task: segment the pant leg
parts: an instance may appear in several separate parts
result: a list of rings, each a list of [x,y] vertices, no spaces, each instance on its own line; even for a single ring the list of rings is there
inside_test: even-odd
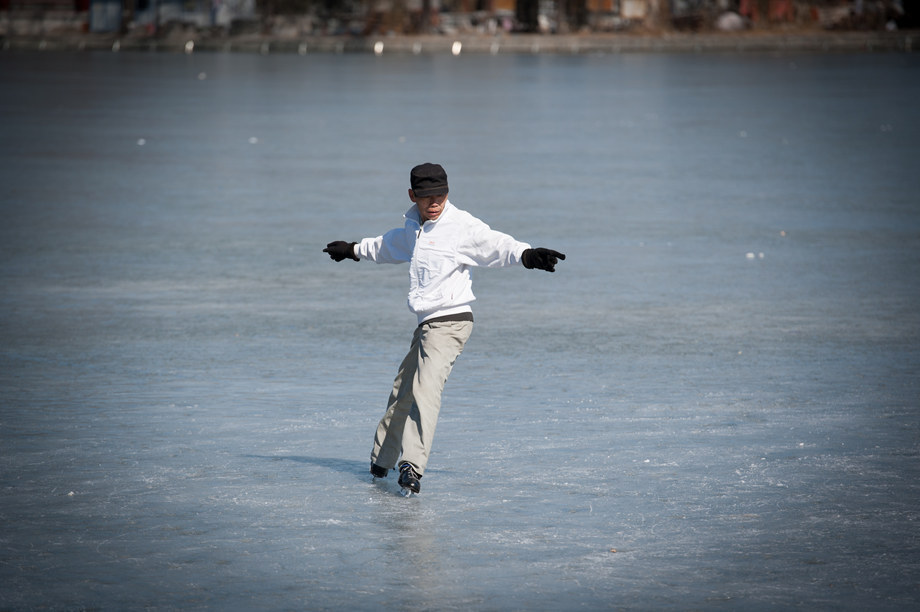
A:
[[[378,425],[370,460],[377,465],[388,469],[394,467],[401,453],[402,459],[413,464],[419,474],[423,474],[427,463],[440,409],[441,393],[455,361],[459,356],[472,331],[472,322],[461,321],[424,324],[416,329],[411,346],[399,369],[388,403],[387,411]]]
[[[394,468],[401,452],[404,427],[414,400],[412,393],[412,383],[415,377],[418,361],[419,345],[422,332],[421,328],[416,328],[410,347],[399,368],[387,404],[387,409],[377,426],[370,462],[386,469]]]
[[[472,331],[473,324],[467,320],[427,324],[423,324],[418,353],[418,362],[412,382],[412,395],[414,399],[410,407],[409,416],[404,425],[402,444],[402,459],[412,464],[420,475],[424,473],[430,452],[440,411],[443,388],[453,367]]]

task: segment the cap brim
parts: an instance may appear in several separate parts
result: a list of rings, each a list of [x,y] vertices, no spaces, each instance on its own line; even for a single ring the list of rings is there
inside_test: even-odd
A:
[[[427,188],[413,189],[413,193],[414,193],[416,197],[427,197],[431,196],[447,194],[449,189],[446,187],[436,187],[434,188]]]

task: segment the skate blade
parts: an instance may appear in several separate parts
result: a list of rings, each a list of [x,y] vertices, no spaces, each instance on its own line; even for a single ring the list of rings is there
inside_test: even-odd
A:
[[[412,490],[405,488],[401,488],[400,491],[400,495],[407,498],[414,496],[412,495],[418,496],[419,494],[412,491]]]

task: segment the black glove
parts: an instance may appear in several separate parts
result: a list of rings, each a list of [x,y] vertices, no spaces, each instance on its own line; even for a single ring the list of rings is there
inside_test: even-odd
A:
[[[359,259],[354,252],[354,248],[357,243],[355,242],[348,243],[343,241],[335,241],[327,244],[327,247],[322,251],[329,254],[332,259],[337,262],[340,262],[346,258],[350,258],[355,261],[359,261]]]
[[[532,269],[536,268],[550,272],[554,272],[554,269],[559,260],[565,260],[566,256],[561,253],[551,249],[541,248],[526,249],[522,254],[522,262],[525,268]]]

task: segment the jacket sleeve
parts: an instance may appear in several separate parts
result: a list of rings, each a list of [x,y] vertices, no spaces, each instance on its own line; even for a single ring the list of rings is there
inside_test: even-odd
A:
[[[468,232],[459,249],[459,255],[460,263],[485,267],[502,267],[520,264],[523,251],[530,248],[529,244],[517,240],[509,235],[492,229],[484,222],[477,220],[468,227]]]
[[[354,251],[356,256],[360,259],[367,259],[379,263],[401,263],[408,262],[412,257],[413,246],[408,239],[409,237],[407,230],[403,228],[397,228],[375,238],[365,238],[356,244]]]

